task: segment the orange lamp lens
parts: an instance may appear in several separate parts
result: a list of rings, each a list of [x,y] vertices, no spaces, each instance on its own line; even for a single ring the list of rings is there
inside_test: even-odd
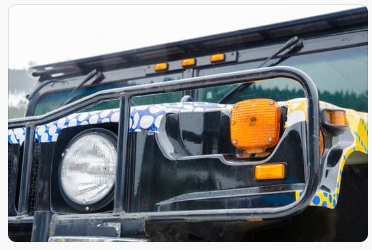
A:
[[[219,53],[221,54],[217,54],[211,55],[210,60],[211,62],[215,62],[224,61],[225,59],[225,54],[223,53]]]
[[[253,99],[239,102],[233,105],[231,112],[230,129],[230,138],[233,145],[237,148],[245,150],[248,153],[263,153],[268,148],[273,147],[279,142],[280,122],[280,107],[276,102],[270,99]]]
[[[257,165],[254,172],[256,181],[257,180],[264,180],[279,179],[283,179],[285,176],[285,168],[284,164],[278,163],[276,164],[267,164]]]
[[[186,59],[182,60],[182,65],[183,67],[192,66],[196,64],[196,62],[195,58],[188,58],[190,59]]]
[[[320,146],[319,144],[320,148],[320,156],[321,156],[323,155],[325,146],[324,145],[324,137],[322,132],[320,129],[319,134],[319,140]]]
[[[154,69],[156,71],[164,70],[168,69],[168,63],[157,63],[159,64],[155,64]]]
[[[345,126],[347,125],[346,112],[341,110],[327,110],[326,113],[327,121],[329,124],[336,125]]]

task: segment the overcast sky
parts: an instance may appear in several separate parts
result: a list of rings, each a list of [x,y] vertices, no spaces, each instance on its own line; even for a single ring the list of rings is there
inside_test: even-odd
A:
[[[9,68],[28,68],[30,61],[38,65],[121,51],[191,38],[285,21],[321,14],[360,7],[356,5],[295,5],[289,6],[283,5],[279,6],[271,5],[267,6],[247,5],[205,5],[201,6],[189,5],[177,6],[173,5],[161,6],[115,5],[117,6],[101,5],[15,5],[9,11]]]

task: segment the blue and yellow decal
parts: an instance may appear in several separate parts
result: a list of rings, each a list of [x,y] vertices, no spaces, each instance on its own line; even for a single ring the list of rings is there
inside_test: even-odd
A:
[[[129,132],[138,132],[142,130],[147,130],[155,132],[158,132],[161,119],[167,113],[196,112],[202,112],[220,109],[230,108],[231,105],[229,105],[201,102],[181,102],[179,103],[171,103],[148,105],[136,106],[131,108]],[[89,112],[75,113],[45,125],[37,126],[35,130],[35,137],[40,143],[49,142],[56,142],[62,129],[87,125],[106,123],[117,123],[119,120],[119,109],[109,109],[107,110],[95,111]],[[25,138],[25,128],[8,129],[8,142],[11,144],[17,144],[22,145]]]
[[[339,165],[339,170],[337,176],[337,180],[335,189],[328,192],[318,190],[309,206],[317,206],[324,207],[332,209],[336,208],[340,193],[341,183],[342,178],[343,170],[348,158],[352,153],[357,152],[368,154],[368,124],[367,113],[359,112],[349,109],[344,109],[346,112],[346,116],[348,123],[349,128],[354,140],[352,144],[343,150],[340,160]],[[320,107],[333,108],[339,108],[333,105],[327,104],[320,101]],[[296,201],[298,200],[302,194],[303,190],[297,190],[295,194]]]

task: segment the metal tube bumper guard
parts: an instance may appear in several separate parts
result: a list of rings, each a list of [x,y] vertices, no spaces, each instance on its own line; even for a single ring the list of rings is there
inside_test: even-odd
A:
[[[107,100],[120,99],[120,111],[118,145],[118,159],[117,174],[114,195],[114,210],[112,214],[102,215],[111,221],[118,221],[136,218],[150,222],[161,222],[168,221],[172,222],[203,221],[227,221],[273,219],[297,214],[304,210],[311,202],[318,187],[320,176],[319,135],[319,106],[318,93],[315,85],[310,77],[299,69],[285,66],[278,66],[274,67],[255,69],[172,81],[113,89],[101,91],[66,105],[43,115],[18,119],[9,120],[8,128],[26,127],[25,145],[31,145],[36,126],[54,121],[79,110],[90,106],[95,103]],[[307,129],[306,133],[307,153],[305,172],[305,186],[302,197],[290,204],[278,207],[208,210],[179,211],[126,213],[127,202],[124,197],[126,192],[126,163],[128,148],[128,134],[130,107],[130,99],[135,96],[151,94],[155,94],[192,89],[265,80],[276,78],[287,78],[298,82],[303,89],[308,102],[307,109],[308,118],[306,123]],[[50,223],[45,223],[45,219],[40,225],[36,226],[40,221],[34,215],[33,240],[45,240],[45,236],[51,230],[50,237],[55,235],[52,229],[60,221],[88,223],[94,214],[88,215],[55,215],[47,216]],[[33,146],[24,149],[22,169],[22,186],[20,192],[19,206],[23,212],[27,210],[28,193],[27,189],[32,159]],[[45,232],[44,236],[40,231]]]

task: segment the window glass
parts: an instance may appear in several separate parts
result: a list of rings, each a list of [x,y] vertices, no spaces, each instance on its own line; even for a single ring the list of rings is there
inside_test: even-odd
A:
[[[131,86],[145,84],[149,84],[157,82],[176,80],[181,78],[181,74],[179,73],[164,76],[160,76],[131,80],[123,82],[103,85],[94,87],[86,88],[82,88],[76,91],[74,95],[74,100],[87,96],[102,90],[108,89],[119,88],[127,86]],[[37,104],[35,110],[35,115],[40,115],[55,109],[64,101],[71,91],[71,90],[67,91],[64,91],[44,94],[40,99]],[[169,102],[175,102],[180,101],[181,97],[181,92],[172,92],[163,94],[142,96],[136,97],[132,99],[131,105],[141,105],[154,103]],[[119,107],[119,100],[114,100],[110,101],[107,101],[96,104],[82,111],[88,111],[108,109],[117,108]]]
[[[344,108],[349,108],[364,112],[368,112],[367,62],[367,46],[329,51],[290,57],[279,65],[293,66],[300,69],[306,73],[312,78],[318,89],[320,100],[328,102]],[[304,96],[301,88],[296,82],[285,79],[272,79],[274,80],[263,81],[255,83],[241,92],[236,94],[227,103],[233,103],[241,100],[260,97],[271,98],[277,101],[281,101]],[[200,91],[198,97],[199,101],[217,102],[233,89],[234,85],[211,88],[206,88]],[[206,75],[234,71],[234,66],[227,67],[201,70],[199,75]],[[247,70],[258,66],[259,62],[250,64],[240,65],[239,70],[243,67]]]

